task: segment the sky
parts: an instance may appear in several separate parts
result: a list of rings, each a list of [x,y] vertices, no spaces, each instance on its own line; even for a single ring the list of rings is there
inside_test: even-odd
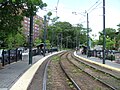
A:
[[[47,12],[51,11],[52,13],[52,17],[56,17],[56,15],[61,18],[59,18],[58,22],[59,21],[66,21],[72,24],[72,25],[79,24],[83,24],[84,28],[88,27],[87,26],[87,18],[85,12],[86,11],[88,12],[89,18],[89,26],[92,30],[92,33],[91,31],[90,36],[94,35],[96,37],[91,37],[97,39],[98,39],[99,35],[98,32],[102,31],[103,29],[103,0],[42,0],[44,3],[47,3],[46,11],[45,9],[43,10],[39,10],[38,15],[42,17],[47,14]],[[105,27],[108,28],[112,28],[116,29],[118,28],[117,25],[120,24],[120,0],[105,0],[105,24],[106,22]],[[56,14],[55,9],[57,7],[57,14]],[[57,2],[59,1],[58,6],[58,8],[57,6]],[[76,12],[76,15],[75,13],[73,14],[72,12]],[[92,7],[93,6],[95,7]]]

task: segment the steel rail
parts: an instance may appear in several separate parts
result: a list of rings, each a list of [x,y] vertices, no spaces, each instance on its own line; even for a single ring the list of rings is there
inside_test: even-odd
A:
[[[47,90],[47,72],[48,66],[50,62],[50,61],[49,59],[45,67],[43,78],[43,89],[41,90]]]
[[[110,85],[101,80],[100,79],[93,76],[79,67],[73,63],[73,62],[68,59],[70,58],[67,58],[69,62],[73,64],[73,65],[81,70],[85,73],[90,76],[104,85],[105,85],[113,90],[117,90],[117,89]],[[76,60],[73,56],[72,58]],[[71,56],[72,56],[72,55],[71,54]],[[79,62],[80,62],[80,61],[79,60]]]
[[[89,62],[81,60],[83,59],[79,60],[81,59],[75,56],[73,55],[75,54],[70,55],[77,61],[83,63],[81,64],[87,65],[94,69],[96,69],[103,73],[107,74],[119,80],[120,80],[120,77],[114,75],[114,74],[107,72],[105,72],[105,71],[95,67],[99,65]],[[105,68],[106,69],[113,71],[111,69]],[[100,65],[99,67],[101,67]]]
[[[82,90],[74,80],[75,79],[71,78],[65,70],[61,62],[61,58],[60,57],[59,63],[61,68],[69,80],[70,80],[77,90]],[[63,55],[64,55],[64,54],[63,53]],[[61,55],[61,57],[62,57],[62,56]]]
[[[50,61],[48,57],[47,61],[48,60],[45,67],[44,71],[43,80],[42,90],[47,90],[47,72],[48,66],[51,60]],[[61,56],[63,53],[58,54]]]

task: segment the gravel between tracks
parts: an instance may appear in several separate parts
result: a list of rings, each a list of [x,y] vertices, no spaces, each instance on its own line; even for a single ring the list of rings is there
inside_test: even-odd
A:
[[[68,84],[69,82],[66,77],[62,70],[61,69],[59,62],[59,60],[58,56],[54,56],[56,57],[53,57],[52,56],[51,61],[48,67],[48,77],[47,86],[47,90],[49,90],[76,90],[72,88],[72,89],[70,87]]]
[[[62,58],[62,63],[65,69],[68,73],[76,82],[79,86],[79,88],[80,86],[82,90],[110,90],[112,89],[108,88],[104,85],[99,82],[88,75],[81,70],[77,68],[67,60],[66,61],[66,56],[65,56],[63,57]]]
[[[90,67],[90,66],[84,64],[80,62],[81,61],[79,58],[79,61],[77,61],[74,59],[70,59],[72,58],[71,55],[68,55],[68,57],[72,63],[73,63],[77,66],[79,67],[86,72],[88,72],[88,73],[96,78],[97,78],[103,81],[109,85],[110,85],[115,88],[115,89],[120,90],[120,80],[106,73],[105,72],[108,72],[111,70],[108,70],[104,68],[103,69],[102,71],[104,71],[104,72],[98,71],[100,70],[96,70],[101,68],[96,65],[96,69]],[[114,71],[111,71],[112,72],[110,73],[114,73]]]

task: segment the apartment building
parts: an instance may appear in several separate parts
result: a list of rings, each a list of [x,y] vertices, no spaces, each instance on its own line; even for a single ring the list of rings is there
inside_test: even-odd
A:
[[[43,25],[43,18],[37,15],[33,17],[33,40],[34,40],[40,36],[40,30],[42,29]],[[23,25],[24,31],[23,32],[27,40],[29,39],[29,35],[30,25],[30,18],[26,17],[24,17]]]

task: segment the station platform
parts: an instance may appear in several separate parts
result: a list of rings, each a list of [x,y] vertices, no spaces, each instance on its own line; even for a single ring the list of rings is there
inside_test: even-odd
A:
[[[81,54],[78,50],[77,52],[74,52],[74,55],[78,57],[80,57],[84,59],[89,60],[89,61],[94,62],[105,67],[109,67],[108,68],[116,70],[116,71],[120,71],[120,64],[115,62],[116,61],[106,60],[105,59],[105,64],[103,64],[103,60],[99,58],[95,57],[87,57],[87,55],[85,55]]]
[[[29,57],[28,52],[24,52],[26,53],[23,53],[23,56],[21,61],[19,61],[6,65],[0,69],[0,90],[27,90],[27,87],[31,81],[36,71],[45,59],[51,56],[52,55],[53,55],[59,52],[57,52],[50,54],[52,53],[46,53],[46,55],[44,58],[43,55],[39,55],[33,56],[32,61],[32,65],[29,65],[29,59],[28,59]]]
[[[35,73],[44,60],[51,56],[56,54],[62,52],[62,51],[58,52],[55,52],[51,54],[52,53],[47,53],[45,57],[44,57],[41,55],[39,55],[33,56],[33,64],[31,65],[28,64],[29,60],[28,59],[28,52],[27,52],[23,54],[23,58],[22,61],[17,61],[19,62],[12,63],[8,65],[7,65],[0,70],[0,90],[27,90],[27,88],[33,77]],[[74,54],[75,55],[78,57],[81,57],[87,60],[88,60],[99,63],[103,65],[102,63],[102,59],[101,59],[94,57],[88,57],[85,55],[83,55],[79,52],[76,53],[75,51]],[[107,65],[115,69],[116,70],[120,71],[120,64],[114,62],[109,60],[106,60],[105,63],[105,65]]]

